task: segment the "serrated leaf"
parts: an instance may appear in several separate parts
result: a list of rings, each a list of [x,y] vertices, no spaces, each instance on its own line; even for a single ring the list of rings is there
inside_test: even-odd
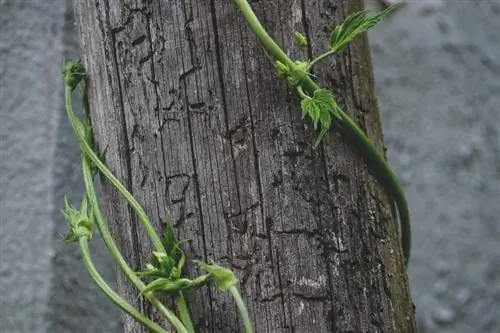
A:
[[[320,123],[322,129],[326,129],[327,130],[330,128],[332,121],[330,112],[321,112],[319,119],[319,123]]]
[[[313,124],[315,130],[317,129],[318,123],[322,126],[320,127],[329,129],[331,122],[331,113],[333,113],[336,106],[336,104],[333,98],[333,94],[329,90],[325,89],[317,89],[314,93],[312,98],[306,98],[301,101],[301,105],[303,113],[303,119],[306,115],[309,116]]]
[[[304,98],[306,99],[302,99],[300,103],[302,112],[302,116],[301,119],[303,120],[310,112],[312,107],[314,107],[312,99],[308,99]]]
[[[173,231],[173,229],[169,223],[165,223],[165,228],[162,237],[162,243],[165,249],[165,252],[157,251],[153,251],[149,261],[146,265],[146,269],[145,269],[136,273],[140,276],[146,276],[169,279],[173,281],[180,278],[184,266],[186,262],[186,256],[184,252],[180,247],[181,244],[188,241],[177,241]],[[167,216],[167,220],[169,221],[171,217]]]
[[[335,101],[332,92],[327,89],[318,89],[314,92],[313,97],[306,97],[301,101],[302,117],[308,116],[313,123],[315,131],[320,124],[320,133],[315,143],[313,148],[316,148],[323,137],[324,137],[331,127],[333,119],[334,118],[340,119],[342,115],[342,111]]]
[[[301,101],[301,105],[303,118],[307,115],[311,120],[313,123],[315,130],[317,127],[318,120],[321,112],[320,107],[314,98],[306,98]]]
[[[333,51],[337,52],[340,50],[353,40],[363,33],[377,24],[383,19],[392,13],[396,8],[396,6],[390,6],[382,11],[375,14],[371,14],[366,11],[362,11],[354,13],[348,16],[343,23],[335,28],[332,32],[330,38],[330,46]]]
[[[320,133],[317,138],[313,146],[313,149],[316,149],[318,145],[319,145],[323,138],[326,134],[328,131],[328,129],[324,128],[320,131]]]
[[[175,250],[175,245],[177,241],[172,228],[169,223],[165,223],[164,226],[164,231],[163,235],[162,240],[163,245],[165,248],[166,253],[171,254],[172,254],[173,250]]]
[[[333,95],[329,90],[325,89],[319,89],[314,92],[313,98],[319,107],[321,111],[325,111],[330,112],[335,106],[336,105],[334,99],[333,100]]]

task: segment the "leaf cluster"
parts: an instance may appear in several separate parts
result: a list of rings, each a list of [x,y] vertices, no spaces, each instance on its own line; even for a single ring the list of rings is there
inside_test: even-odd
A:
[[[343,23],[334,28],[330,36],[330,50],[320,55],[311,61],[289,61],[285,64],[279,60],[275,62],[277,70],[278,76],[285,79],[289,84],[296,87],[301,97],[302,120],[307,116],[313,123],[314,130],[321,130],[314,146],[315,148],[331,127],[334,118],[341,121],[344,114],[335,101],[333,95],[329,90],[320,88],[314,83],[315,88],[309,91],[313,96],[306,95],[303,91],[304,79],[313,77],[310,71],[315,64],[332,56],[339,52],[347,45],[363,33],[377,24],[384,18],[391,14],[397,8],[394,6],[389,6],[388,8],[375,14],[371,14],[366,11],[362,11],[354,13],[348,16]],[[295,35],[295,42],[302,49],[307,47],[307,38],[296,30]]]
[[[330,47],[333,52],[338,52],[360,35],[377,24],[383,19],[392,13],[396,8],[396,6],[389,6],[384,10],[374,14],[371,14],[366,11],[362,11],[354,13],[348,16],[343,23],[335,28],[330,35]]]
[[[85,75],[85,70],[84,65],[81,59],[71,60],[64,63],[62,70],[62,77],[65,84],[73,90],[77,87],[80,82],[84,79]]]
[[[182,277],[183,268],[186,263],[186,254],[181,250],[180,246],[184,241],[177,241],[172,228],[169,224],[165,224],[165,230],[162,239],[162,243],[166,252],[153,251],[150,260],[146,265],[146,269],[137,273],[138,276],[145,277],[151,277],[155,278],[152,282],[148,284],[141,294],[148,292],[169,292],[176,293],[184,289],[201,286],[207,281],[208,276],[202,276],[192,280]]]
[[[88,214],[88,204],[85,196],[82,201],[81,208],[77,209],[68,203],[67,198],[65,198],[65,206],[62,211],[63,217],[67,220],[69,227],[68,232],[64,239],[65,242],[70,243],[77,243],[81,237],[85,237],[90,240],[92,237],[92,228],[93,224],[92,217],[92,213]]]
[[[310,118],[313,124],[314,130],[318,130],[318,123],[320,126],[320,133],[314,146],[316,147],[332,125],[332,118],[340,119],[341,115],[341,109],[334,100],[332,92],[326,89],[316,89],[312,97],[305,96],[301,101],[302,117],[303,120],[306,116]]]

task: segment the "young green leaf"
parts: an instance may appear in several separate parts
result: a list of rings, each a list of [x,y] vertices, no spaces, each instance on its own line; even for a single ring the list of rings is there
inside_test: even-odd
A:
[[[176,249],[175,245],[177,242],[176,238],[174,234],[172,226],[168,223],[164,223],[164,230],[162,240],[163,245],[165,248],[166,253],[170,254],[174,254]]]
[[[228,291],[231,287],[236,285],[238,281],[237,278],[233,272],[227,268],[218,265],[214,263],[210,264],[210,265],[197,260],[193,260],[193,262],[197,263],[203,270],[210,274],[210,278],[214,281],[217,287],[223,292]]]
[[[308,116],[312,122],[315,130],[317,130],[319,123],[320,127],[320,133],[313,147],[316,148],[319,143],[331,127],[333,118],[340,119],[341,115],[341,109],[334,100],[332,92],[326,89],[318,89],[314,92],[313,97],[309,97],[306,95],[300,95],[304,97],[301,101],[302,117]]]
[[[330,112],[323,112],[320,114],[319,121],[320,125],[322,129],[324,129],[328,130],[330,127],[332,123],[331,114]]]
[[[357,12],[350,15],[345,19],[344,23],[336,27],[331,34],[330,39],[330,47],[335,52],[339,51],[357,37],[380,22],[384,18],[391,14],[397,7],[393,5],[382,11],[375,14],[370,14],[366,11]]]
[[[333,98],[333,94],[327,89],[319,89],[314,92],[313,99],[314,99],[316,103],[322,111],[328,111],[330,112],[335,108],[336,104]]]
[[[333,94],[329,90],[325,89],[317,89],[314,93],[312,98],[306,98],[302,99],[301,103],[302,113],[302,118],[309,116],[313,124],[315,130],[317,129],[318,123],[322,126],[320,127],[327,130],[330,128],[332,120],[332,115],[336,116],[338,107],[333,98]]]
[[[313,149],[316,149],[318,145],[319,145],[323,138],[326,134],[328,131],[328,129],[324,128],[320,131],[320,133],[317,138],[313,146]]]
[[[306,98],[301,101],[302,115],[302,119],[307,115],[311,119],[313,123],[314,129],[316,129],[321,110],[319,106],[313,98]]]
[[[86,237],[89,241],[92,237],[92,224],[93,226],[92,215],[93,217],[91,210],[89,213],[88,204],[86,198],[82,199],[82,204],[80,210],[77,209],[68,203],[66,196],[64,200],[65,206],[62,212],[63,216],[67,221],[69,225],[68,233],[65,237],[64,241],[70,243],[74,243],[78,242],[80,237]]]

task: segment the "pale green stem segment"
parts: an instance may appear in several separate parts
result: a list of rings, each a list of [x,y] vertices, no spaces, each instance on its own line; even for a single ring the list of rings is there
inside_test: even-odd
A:
[[[88,239],[85,237],[80,237],[79,243],[84,263],[89,273],[95,282],[107,297],[116,305],[125,312],[147,328],[152,332],[157,333],[170,333],[160,326],[149,319],[128,303],[111,289],[96,269],[92,261],[89,248],[88,247]]]
[[[248,24],[261,42],[265,50],[270,56],[286,65],[290,68],[293,68],[294,62],[287,55],[282,49],[267,32],[258,19],[250,6],[246,0],[233,0],[239,8],[246,19]]]
[[[372,142],[353,120],[345,113],[345,112],[338,110],[339,123],[337,124],[341,130],[357,142],[356,146],[363,151],[366,159],[374,173],[383,186],[387,188],[394,199],[396,203],[401,226],[401,234],[405,266],[407,269],[409,261],[411,248],[411,228],[409,210],[404,192],[396,176],[390,168],[384,158],[378,151]],[[262,44],[266,52],[276,60],[286,65],[291,69],[295,68],[295,63],[268,34],[258,19],[250,6],[246,0],[234,0],[251,28]],[[307,74],[300,83],[310,96],[320,88]]]
[[[242,317],[245,330],[245,333],[253,333],[253,330],[251,322],[248,311],[242,298],[236,286],[231,286],[229,290],[234,299],[238,309],[241,317]]]
[[[125,275],[136,287],[140,291],[144,290],[146,286],[140,279],[127,263],[121,254],[112,236],[108,226],[101,214],[98,202],[93,185],[91,170],[90,166],[86,157],[88,157],[92,162],[96,161],[103,167],[102,163],[90,147],[83,136],[84,131],[80,125],[79,120],[74,116],[71,99],[71,88],[66,86],[65,95],[65,100],[67,114],[76,137],[81,146],[85,156],[82,159],[84,180],[87,196],[95,218],[96,223],[101,233],[104,242],[113,257]],[[153,293],[148,292],[143,294],[148,299],[179,333],[190,333],[176,316],[155,297]],[[104,165],[104,169],[119,183],[109,170]]]
[[[193,324],[191,320],[189,310],[186,303],[183,292],[179,290],[179,295],[176,297],[175,302],[179,311],[180,318],[189,333],[195,333],[194,325]]]
[[[297,91],[299,95],[302,99],[310,99],[311,97],[304,93],[303,89],[300,85],[298,86],[297,87]]]
[[[337,53],[337,50],[331,50],[327,52],[322,54],[316,58],[311,61],[308,65],[308,71],[309,71],[318,63],[326,59],[327,59]]]

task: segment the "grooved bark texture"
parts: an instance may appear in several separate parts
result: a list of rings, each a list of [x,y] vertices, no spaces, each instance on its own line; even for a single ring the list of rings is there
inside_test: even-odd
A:
[[[353,146],[333,132],[326,138],[324,147],[316,152],[310,149],[315,138],[309,123],[302,122],[298,100],[294,91],[276,79],[273,67],[231,0],[167,0],[137,1],[75,0],[76,15],[90,81],[90,96],[95,136],[101,150],[107,147],[106,162],[144,206],[159,229],[165,221],[167,206],[181,238],[190,239],[187,250],[190,257],[203,260],[211,259],[236,271],[257,332],[415,332],[414,312],[402,263],[397,230],[385,193],[369,174],[363,159]],[[293,44],[293,30],[303,31],[312,39],[310,52],[317,54],[326,48],[328,32],[333,24],[341,22],[348,13],[362,8],[359,0],[273,0],[252,3],[254,9],[270,32],[291,56],[301,55]],[[340,103],[382,148],[382,136],[374,92],[369,51],[366,38],[361,38],[335,61],[326,62],[317,72],[319,82],[332,88]],[[124,202],[110,187],[103,184],[104,203],[110,223],[127,258],[137,270],[145,265],[151,249],[145,234]],[[205,288],[189,295],[195,323],[200,332],[236,332],[242,330],[232,301],[212,288]],[[148,306],[137,301],[137,293],[118,275],[119,291],[143,310],[151,312]],[[125,319],[126,332],[144,332],[131,319]]]

